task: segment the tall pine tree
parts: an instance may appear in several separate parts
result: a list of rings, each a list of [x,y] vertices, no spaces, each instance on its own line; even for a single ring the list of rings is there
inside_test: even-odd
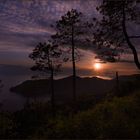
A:
[[[60,57],[62,53],[61,52],[61,51],[58,46],[59,45],[54,44],[50,42],[46,43],[40,43],[34,48],[32,53],[29,56],[31,59],[35,61],[35,65],[30,69],[35,70],[37,70],[42,71],[46,73],[49,73],[50,75],[51,91],[51,100],[52,110],[53,116],[55,113],[55,104],[54,87],[54,72],[59,69],[59,68],[61,65]]]
[[[76,63],[75,65],[77,51],[76,48],[76,42],[78,42],[82,34],[83,34],[82,29],[82,22],[81,24],[82,13],[77,11],[77,10],[72,9],[72,10],[67,12],[64,16],[62,16],[60,20],[57,21],[55,26],[56,32],[56,34],[51,37],[55,40],[56,40],[56,42],[62,46],[68,47],[69,46],[70,46],[71,56],[72,65],[73,69],[73,99],[76,104],[77,97],[76,96]]]
[[[134,28],[134,26],[139,26],[140,22],[139,23],[140,17],[139,12],[140,14],[140,7],[139,9],[140,4],[138,0],[103,0],[102,3],[97,9],[101,14],[102,15],[102,19],[99,21],[98,22],[98,27],[96,31],[94,31],[94,40],[98,46],[99,46],[100,50],[109,50],[107,52],[103,51],[102,52],[101,54],[99,50],[100,56],[103,58],[105,56],[106,58],[110,57],[112,59],[107,59],[110,60],[113,62],[115,61],[115,57],[121,52],[125,50],[125,48],[121,46],[128,46],[130,50],[131,49],[134,59],[134,61],[138,69],[140,69],[140,63],[138,59],[138,55],[137,52],[136,47],[133,42],[133,39],[137,39],[140,38],[140,36],[135,34],[134,32],[130,32],[130,28]]]

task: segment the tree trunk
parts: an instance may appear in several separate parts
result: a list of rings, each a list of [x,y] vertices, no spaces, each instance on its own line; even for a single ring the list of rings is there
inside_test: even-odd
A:
[[[55,106],[54,93],[54,71],[52,67],[51,70],[51,99],[52,113],[54,117],[55,115]]]
[[[74,28],[72,24],[72,58],[73,72],[73,99],[75,104],[76,102],[76,72],[75,59],[75,51],[74,38]]]
[[[116,89],[117,95],[121,94],[119,92],[120,85],[119,87],[119,76],[117,70],[116,73]]]
[[[134,57],[134,61],[138,69],[140,69],[140,65],[137,52],[135,48],[131,42],[126,29],[126,21],[125,8],[125,1],[123,4],[123,17],[122,22],[123,32],[127,43],[129,47],[132,51]]]

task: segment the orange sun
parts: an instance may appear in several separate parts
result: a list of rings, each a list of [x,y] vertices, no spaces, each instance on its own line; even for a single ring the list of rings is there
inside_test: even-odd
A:
[[[101,64],[99,63],[94,63],[94,69],[97,70],[101,69]]]

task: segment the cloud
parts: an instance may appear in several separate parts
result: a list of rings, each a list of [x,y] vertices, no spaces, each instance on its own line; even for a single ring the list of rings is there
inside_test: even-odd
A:
[[[98,15],[97,14],[96,7],[99,1],[97,0],[44,0],[1,0],[0,3],[0,52],[1,56],[4,51],[9,51],[9,56],[14,56],[10,52],[29,52],[36,44],[37,43],[41,41],[46,41],[49,37],[49,36],[55,32],[51,27],[50,29],[50,24],[54,23],[56,21],[64,14],[69,10],[73,9],[77,9],[82,12],[88,16]],[[8,57],[3,55],[3,59],[5,62],[7,58]],[[12,58],[16,60],[16,56]]]

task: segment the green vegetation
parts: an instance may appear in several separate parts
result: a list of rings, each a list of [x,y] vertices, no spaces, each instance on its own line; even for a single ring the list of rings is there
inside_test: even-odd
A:
[[[76,114],[77,115],[69,116],[65,116],[59,115],[55,118],[50,118],[46,124],[44,124],[43,128],[42,126],[38,129],[36,129],[36,132],[31,136],[29,137],[36,138],[88,138],[139,138],[140,136],[140,91],[138,91],[131,95],[123,97],[113,97],[113,99],[103,101],[97,104],[92,108],[88,110],[81,111]]]
[[[50,103],[35,102],[26,104],[23,110],[18,111],[13,113],[3,112],[0,113],[0,138],[13,138],[17,139],[22,138],[41,138],[45,139],[50,138],[56,139],[55,138],[63,139],[70,138],[76,139],[99,138],[140,138],[140,91],[137,86],[138,82],[133,83],[133,90],[130,92],[127,91],[129,85],[126,81],[127,88],[122,85],[120,86],[121,94],[123,90],[126,93],[121,96],[117,94],[112,96],[107,95],[107,96],[97,100],[94,96],[90,95],[83,97],[82,95],[77,103],[78,109],[78,113],[73,113],[73,104],[71,103],[60,104],[56,106],[56,115],[57,116],[53,117]]]

